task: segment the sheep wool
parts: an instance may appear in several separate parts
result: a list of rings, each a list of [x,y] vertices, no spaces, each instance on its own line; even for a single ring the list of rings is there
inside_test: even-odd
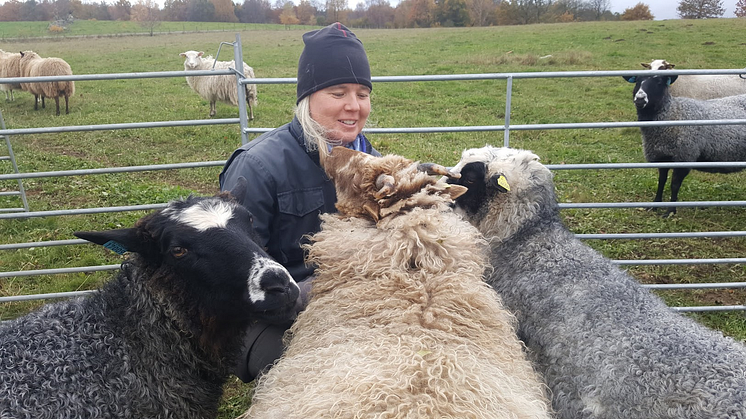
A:
[[[210,110],[209,117],[216,116],[216,102],[220,101],[235,106],[239,106],[236,76],[232,75],[222,75],[218,76],[186,76],[188,86],[201,97],[210,102]],[[215,61],[212,56],[203,57],[204,52],[191,50],[179,54],[185,58],[184,67],[186,71],[236,68],[235,61]],[[245,84],[245,91],[250,120],[254,119],[253,108],[258,105],[257,88],[255,84]],[[244,77],[255,78],[254,69],[243,62],[242,73]]]
[[[14,78],[21,77],[20,65],[21,53],[11,53],[0,50],[0,78]],[[0,84],[0,90],[5,91],[6,101],[14,101],[14,90],[20,90],[21,86],[20,83]]]
[[[670,90],[671,96],[685,97],[702,100],[706,100],[737,95],[746,94],[746,79],[742,78],[737,75],[679,75],[677,83],[671,85]],[[667,62],[666,60],[654,60],[650,63],[641,63],[642,66],[648,69],[655,70],[673,69],[675,65]]]
[[[310,302],[289,331],[287,353],[258,380],[250,408],[241,418],[550,418],[543,387],[515,334],[515,317],[503,308],[497,295],[481,280],[486,264],[485,243],[476,230],[451,211],[452,199],[465,189],[449,186],[418,170],[416,163],[398,156],[374,157],[336,146],[324,164],[337,189],[339,214],[322,214],[322,230],[312,237],[307,261],[317,265]]]
[[[42,58],[36,53],[32,51],[21,51],[20,68],[22,77],[68,76],[73,74],[71,68],[67,62],[60,58],[53,57],[47,58]],[[29,92],[35,96],[34,110],[38,110],[38,104],[40,99],[44,108],[44,98],[54,98],[56,105],[56,115],[60,115],[59,97],[64,97],[65,103],[66,114],[69,114],[69,98],[74,95],[75,89],[74,81],[56,81],[48,82],[21,83],[21,88]]]
[[[457,211],[476,226],[490,243],[492,269],[487,280],[499,293],[506,307],[518,315],[518,331],[550,389],[553,407],[560,419],[652,419],[746,418],[746,346],[671,310],[661,299],[639,285],[637,281],[600,254],[581,242],[562,224],[550,171],[530,151],[488,147],[464,151],[460,162],[452,169],[462,176],[448,182],[469,185],[469,191],[456,200]],[[503,175],[509,184],[509,191],[493,180]]]
[[[208,419],[216,416],[224,385],[239,353],[245,331],[254,320],[288,322],[294,317],[299,290],[287,271],[269,258],[255,241],[248,211],[224,193],[214,197],[194,197],[170,203],[166,208],[141,218],[134,227],[102,232],[77,232],[76,236],[122,253],[131,252],[117,276],[95,292],[87,296],[46,305],[39,310],[0,325],[0,419],[145,418],[172,419]]]

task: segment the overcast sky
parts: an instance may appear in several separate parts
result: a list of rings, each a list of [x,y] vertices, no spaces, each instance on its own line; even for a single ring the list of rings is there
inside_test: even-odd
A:
[[[640,2],[648,5],[653,15],[656,20],[671,19],[675,19],[679,18],[676,8],[681,0],[610,0],[611,6],[610,8],[612,12],[622,13],[625,9],[633,7]],[[735,17],[734,11],[737,0],[723,0],[723,7],[725,10],[723,17]]]

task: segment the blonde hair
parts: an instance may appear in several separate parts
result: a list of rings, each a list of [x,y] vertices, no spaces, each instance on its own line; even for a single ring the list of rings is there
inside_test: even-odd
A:
[[[322,162],[328,154],[331,147],[343,144],[341,140],[332,140],[327,137],[328,130],[312,118],[310,107],[310,94],[299,101],[295,109],[295,116],[299,121],[303,131],[305,146],[307,151],[313,151],[318,150],[320,159]],[[367,119],[364,126],[370,126]]]

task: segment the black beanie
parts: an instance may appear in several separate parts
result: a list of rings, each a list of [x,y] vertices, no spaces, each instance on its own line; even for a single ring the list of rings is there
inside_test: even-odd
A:
[[[371,73],[366,53],[361,42],[348,28],[338,22],[321,29],[304,33],[303,38],[305,46],[299,60],[297,82],[297,103],[305,97],[317,91],[333,85],[348,83],[353,83],[365,85],[372,90]]]

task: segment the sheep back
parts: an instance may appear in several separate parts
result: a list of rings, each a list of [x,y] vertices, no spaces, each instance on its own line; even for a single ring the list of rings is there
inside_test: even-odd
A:
[[[205,100],[211,102],[220,101],[234,106],[238,106],[238,95],[235,76],[229,75],[223,75],[219,76],[186,76],[186,80],[189,86]],[[202,57],[197,57],[200,62],[199,68],[194,70],[209,70],[213,69],[213,63],[215,63],[215,69],[224,69],[235,68],[235,61],[215,61],[210,55],[206,58]],[[253,100],[252,105],[257,103],[256,85],[246,85],[247,97]],[[243,62],[243,72],[244,76],[254,78],[254,73],[252,68]]]
[[[671,161],[679,162],[728,161],[746,161],[746,125],[709,125],[700,126],[641,127],[644,157],[650,162]],[[746,119],[746,94],[704,101],[681,97],[670,97],[670,101],[651,119],[656,121],[671,120]],[[716,172],[729,172],[741,170],[737,168],[701,168],[697,170]]]
[[[14,78],[21,77],[20,62],[21,57],[20,53],[11,53],[0,50],[0,78]],[[10,84],[0,84],[0,90],[7,91],[11,91],[15,89],[21,89],[20,83],[14,83]]]
[[[383,210],[399,208],[377,221],[361,215],[370,210],[353,211],[357,216],[346,215],[353,204],[340,206],[340,214],[322,214],[322,229],[312,237],[307,260],[317,265],[310,303],[289,330],[287,352],[257,383],[251,407],[244,417],[279,418],[329,417],[334,418],[431,418],[541,418],[549,416],[542,385],[525,357],[522,345],[515,336],[515,317],[503,308],[497,295],[481,280],[485,264],[485,244],[477,231],[451,211],[446,198],[435,198],[435,185],[430,185],[408,197],[387,202],[386,197],[377,201],[385,207],[374,218],[387,212]],[[341,204],[349,197],[343,192],[338,194]],[[335,182],[339,190],[343,182]]]

